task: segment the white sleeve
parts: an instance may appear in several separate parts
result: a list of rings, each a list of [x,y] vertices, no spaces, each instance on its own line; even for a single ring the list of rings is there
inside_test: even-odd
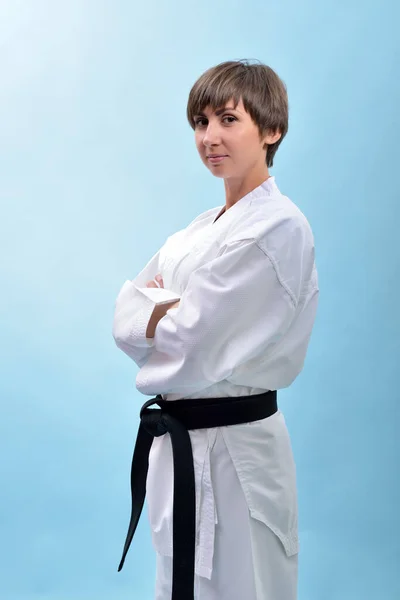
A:
[[[145,288],[145,284],[159,273],[159,250],[150,260],[144,268],[133,281],[127,280],[122,287],[116,300],[112,332],[116,345],[141,367],[151,354],[154,343],[154,338],[146,338],[146,332],[149,320],[155,305],[179,299],[179,294],[163,288]]]
[[[229,378],[234,369],[260,353],[268,353],[287,330],[295,313],[297,301],[278,276],[273,264],[253,238],[233,242],[223,247],[217,257],[198,268],[191,275],[178,307],[168,310],[156,327],[152,352],[136,377],[136,387],[141,393],[150,395],[171,393],[190,394],[206,388],[215,383]],[[135,329],[125,329],[125,334],[120,339],[122,349],[135,360],[135,347],[130,345],[135,338]],[[292,277],[300,277],[298,269]]]

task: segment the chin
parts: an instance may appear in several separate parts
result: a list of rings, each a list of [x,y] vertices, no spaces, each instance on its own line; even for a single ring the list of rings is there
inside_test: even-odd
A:
[[[206,166],[209,171],[214,176],[220,178],[226,178],[227,174],[227,169],[225,168],[221,165],[220,166],[210,165],[207,160],[206,162]]]
[[[222,170],[210,169],[209,170],[213,176],[220,178],[226,178],[226,173],[221,169]]]

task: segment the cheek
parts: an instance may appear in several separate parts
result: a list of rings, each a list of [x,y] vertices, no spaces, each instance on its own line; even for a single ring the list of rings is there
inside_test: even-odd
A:
[[[235,144],[238,151],[243,157],[245,159],[252,160],[253,155],[258,155],[259,151],[257,143],[253,136],[246,134],[241,135],[243,136],[238,136],[235,141]]]
[[[239,154],[248,150],[250,141],[247,133],[244,131],[235,130],[231,135],[226,136],[226,143],[231,149]]]
[[[195,138],[195,144],[199,152],[202,147],[202,138],[199,133],[195,133],[194,140]]]

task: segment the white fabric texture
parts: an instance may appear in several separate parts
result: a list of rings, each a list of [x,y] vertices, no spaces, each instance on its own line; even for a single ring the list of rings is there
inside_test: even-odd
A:
[[[258,520],[248,518],[248,507],[234,466],[226,447],[221,429],[219,428],[211,456],[214,488],[217,511],[219,516],[216,528],[214,561],[219,566],[212,571],[211,579],[195,575],[194,588],[195,600],[293,600],[296,596],[298,565],[298,555],[287,556],[279,539],[272,531]],[[172,558],[157,553],[157,577],[155,589],[155,600],[170,600],[172,591]]]
[[[316,314],[319,292],[312,231],[306,218],[294,203],[280,192],[273,176],[215,219],[223,207],[219,206],[202,213],[184,229],[172,235],[133,281],[126,281],[116,300],[113,334],[116,343],[140,368],[136,381],[137,390],[146,395],[161,394],[165,400],[250,395],[288,387],[302,370]],[[197,523],[196,550],[196,574],[213,582],[213,569],[223,571],[223,566],[214,561],[215,540],[218,523],[212,465],[213,448],[220,429],[243,492],[254,529],[254,520],[274,534],[282,546],[288,559],[298,553],[296,476],[290,441],[282,412],[254,423],[211,429],[190,431],[195,466]],[[172,557],[173,464],[170,438],[167,434],[154,440],[150,453],[147,486],[147,500],[154,547],[160,556]],[[156,327],[154,338],[146,339],[146,328],[155,304],[172,298],[180,299],[179,306],[169,310]],[[144,287],[158,272],[162,275],[165,289]],[[263,543],[257,539],[253,544],[254,565],[270,558],[256,554]],[[258,600],[269,600],[258,585]]]

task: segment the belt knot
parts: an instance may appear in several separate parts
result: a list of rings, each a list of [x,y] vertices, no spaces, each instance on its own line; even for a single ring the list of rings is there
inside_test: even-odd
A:
[[[141,413],[141,422],[144,428],[148,433],[154,437],[159,437],[163,435],[168,431],[166,422],[165,421],[162,409],[153,409],[145,408]]]

